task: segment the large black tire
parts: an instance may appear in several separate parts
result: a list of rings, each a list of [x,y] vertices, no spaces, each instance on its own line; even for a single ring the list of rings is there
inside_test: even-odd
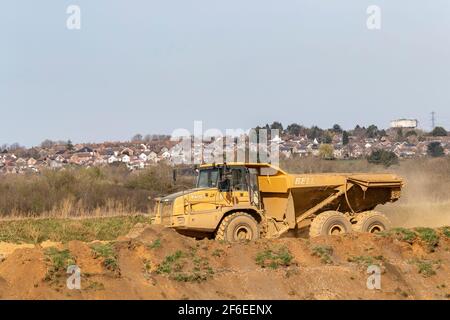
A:
[[[336,235],[348,233],[352,233],[352,226],[350,222],[342,213],[335,211],[326,211],[322,213],[315,217],[311,224],[309,233],[310,237],[314,237],[324,235]]]
[[[260,238],[260,232],[261,234],[260,226],[256,220],[249,214],[244,212],[235,212],[225,217],[220,224],[216,232],[215,239],[218,240],[222,240],[230,242],[236,242],[244,240],[256,240]]]
[[[383,214],[375,211],[368,211],[361,213],[355,218],[356,222],[353,226],[353,230],[357,232],[366,232],[371,233],[382,232],[391,228],[391,224],[390,220]]]

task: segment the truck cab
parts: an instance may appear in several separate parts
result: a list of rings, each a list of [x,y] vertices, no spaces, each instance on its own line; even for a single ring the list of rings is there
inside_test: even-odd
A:
[[[257,221],[262,221],[262,208],[258,183],[261,165],[253,165],[238,163],[230,164],[211,164],[203,165],[198,168],[196,183],[194,188],[156,199],[156,203],[152,223],[159,224],[175,228],[179,232],[190,235],[211,234],[217,231],[218,226],[225,216],[237,211],[246,212]],[[242,237],[253,237],[241,233]]]

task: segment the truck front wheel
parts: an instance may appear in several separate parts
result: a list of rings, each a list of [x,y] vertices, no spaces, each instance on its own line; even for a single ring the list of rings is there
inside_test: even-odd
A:
[[[225,217],[220,224],[216,232],[215,240],[222,240],[230,242],[236,242],[244,240],[256,240],[260,238],[260,227],[258,223],[250,214],[243,212],[235,212]]]
[[[310,237],[314,237],[322,235],[338,235],[352,232],[352,226],[350,222],[342,213],[335,211],[326,211],[319,214],[312,222],[310,228]]]

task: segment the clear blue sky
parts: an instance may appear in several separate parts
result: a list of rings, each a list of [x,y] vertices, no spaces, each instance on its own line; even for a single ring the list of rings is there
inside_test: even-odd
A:
[[[350,0],[340,1],[318,0],[157,0],[126,1],[100,0],[39,0],[4,0],[0,12],[0,144],[17,142],[29,146],[38,144],[46,138],[80,142],[129,139],[135,133],[171,133],[174,128],[193,129],[193,120],[203,120],[205,128],[247,128],[275,120],[327,127],[339,122],[344,128],[353,128],[355,124],[387,127],[391,119],[402,117],[418,118],[423,129],[430,129],[430,111],[437,111],[438,124],[450,127],[450,1],[446,0]],[[382,8],[382,30],[370,32],[366,27],[366,8],[373,3]],[[81,31],[66,30],[66,8],[70,3],[81,6]]]

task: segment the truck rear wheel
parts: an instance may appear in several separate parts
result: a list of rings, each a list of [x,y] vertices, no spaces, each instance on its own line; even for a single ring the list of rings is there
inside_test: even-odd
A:
[[[368,211],[360,214],[355,218],[356,222],[353,226],[354,231],[358,232],[362,232],[375,233],[384,231],[390,228],[391,224],[389,220],[384,214],[374,211]]]
[[[215,240],[222,240],[230,242],[236,242],[244,240],[256,240],[260,238],[260,227],[258,223],[250,214],[243,212],[236,212],[225,217],[220,224],[216,233]]]
[[[327,211],[322,213],[321,213],[313,220],[311,224],[309,233],[310,237],[314,237],[322,235],[336,235],[348,233],[352,232],[352,226],[350,222],[342,213],[335,211]]]

